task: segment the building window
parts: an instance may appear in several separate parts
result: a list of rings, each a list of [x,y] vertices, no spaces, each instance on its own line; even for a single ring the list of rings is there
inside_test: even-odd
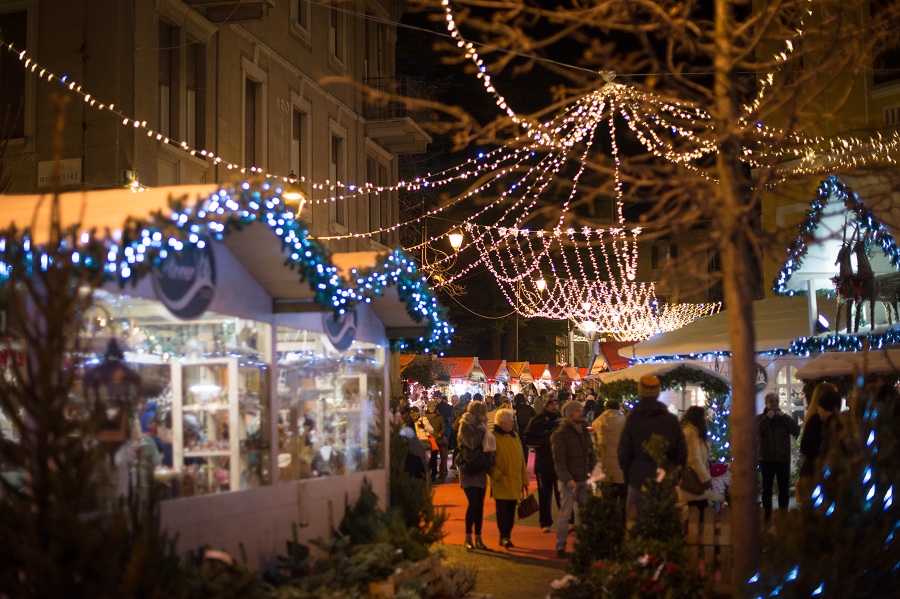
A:
[[[26,70],[13,52],[3,51],[0,55],[0,127],[3,127],[0,137],[8,139],[19,139],[25,137],[25,114]],[[3,41],[20,50],[27,48],[27,11],[19,11],[0,15],[0,30],[3,36]]]
[[[362,232],[369,232],[374,231],[379,228],[381,209],[379,195],[381,195],[374,191],[368,194],[368,221],[360,224]],[[370,156],[367,160],[367,181],[376,188],[382,184],[378,179],[379,175],[377,160]],[[381,234],[372,235],[373,241],[381,241]]]
[[[309,134],[308,129],[308,114],[304,111],[298,110],[295,108],[292,113],[291,147],[290,148],[290,170],[296,175],[298,180],[302,182],[309,180],[306,166],[307,164],[307,143]],[[309,192],[309,187],[304,188]]]
[[[779,406],[783,412],[789,415],[796,420],[802,419],[805,412],[805,402],[803,392],[803,382],[796,377],[797,367],[792,365],[786,365],[777,371],[775,389],[779,399]]]
[[[195,41],[191,41],[185,47],[186,94],[185,101],[185,140],[191,148],[203,149],[205,142],[206,104],[205,100],[207,91],[206,82],[206,47]]]
[[[663,243],[659,244],[654,244],[651,248],[651,269],[656,270],[660,268],[666,268],[670,266],[672,261],[677,259],[677,245],[670,243]]]
[[[301,28],[308,31],[310,28],[310,0],[295,0],[294,5],[294,23]]]
[[[370,80],[379,79],[384,75],[386,44],[386,29],[384,25],[380,23],[374,15],[368,15],[370,19],[366,25],[365,30],[365,77]]]
[[[344,15],[336,6],[331,6],[329,10],[330,17],[329,20],[329,50],[332,57],[342,62],[344,61]]]
[[[245,82],[244,115],[244,164],[248,166],[258,166],[258,160],[257,151],[258,141],[257,137],[259,112],[258,109],[259,84],[246,77]]]
[[[336,135],[331,135],[330,152],[329,179],[333,185],[338,186],[338,185],[344,181],[344,140]],[[336,199],[329,202],[330,210],[330,220],[339,225],[346,226],[346,200],[340,199]],[[337,186],[335,189],[331,192],[333,196],[339,196]]]
[[[187,37],[183,29],[172,25],[164,21],[159,22],[159,90],[158,94],[159,110],[159,132],[171,139],[186,142],[191,148],[202,149],[206,143],[206,104],[207,89],[206,46],[198,41]]]
[[[391,211],[392,203],[391,201],[393,192],[386,189],[378,195],[380,206],[380,220],[375,224],[384,230],[391,225]],[[377,168],[380,185],[386,187],[389,185],[388,178],[388,170],[386,165],[379,163]],[[390,244],[389,236],[390,232],[385,230],[380,233],[381,244],[386,245]]]

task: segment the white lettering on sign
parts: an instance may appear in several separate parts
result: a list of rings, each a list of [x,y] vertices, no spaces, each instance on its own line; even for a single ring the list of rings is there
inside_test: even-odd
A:
[[[68,185],[79,184],[82,179],[82,162],[81,158],[59,160],[58,181],[59,185]],[[37,182],[39,187],[49,187],[54,185],[54,169],[55,161],[40,161],[38,165]]]

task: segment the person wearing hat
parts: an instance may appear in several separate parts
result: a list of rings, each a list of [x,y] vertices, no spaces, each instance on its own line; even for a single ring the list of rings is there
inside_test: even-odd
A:
[[[657,467],[668,471],[675,467],[683,467],[687,459],[687,447],[685,437],[677,417],[669,412],[666,405],[659,401],[660,387],[659,379],[652,375],[644,375],[638,382],[638,401],[626,420],[621,435],[618,448],[618,460],[628,485],[627,508],[640,509],[644,500],[642,488],[647,482],[657,477]],[[659,435],[667,442],[667,446],[664,463],[658,465],[643,446],[653,435]]]
[[[554,498],[558,509],[560,505],[560,498],[551,445],[551,436],[561,421],[561,415],[559,411],[559,403],[555,394],[547,394],[544,403],[544,409],[530,420],[523,434],[523,442],[534,450],[535,457],[533,467],[538,489],[539,513],[539,524],[544,533],[551,533],[552,519],[552,509],[551,502]]]
[[[551,446],[560,495],[560,508],[558,516],[556,542],[557,558],[564,559],[570,557],[566,550],[570,516],[577,510],[578,501],[584,496],[583,490],[596,462],[596,457],[590,432],[584,418],[584,408],[578,401],[570,401],[562,406],[563,421],[551,437]]]

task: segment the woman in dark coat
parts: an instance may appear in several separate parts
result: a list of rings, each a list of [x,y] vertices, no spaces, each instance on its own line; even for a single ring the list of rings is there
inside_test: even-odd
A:
[[[536,414],[534,408],[529,406],[523,393],[519,393],[514,396],[513,405],[517,427],[517,432],[522,441],[523,454],[527,465],[528,455],[528,446],[524,439],[524,433],[528,426],[531,420]]]

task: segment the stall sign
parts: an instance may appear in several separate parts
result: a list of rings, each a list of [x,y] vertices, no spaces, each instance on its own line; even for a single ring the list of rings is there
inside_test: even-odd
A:
[[[186,320],[197,318],[204,313],[212,301],[215,294],[217,277],[214,257],[211,245],[201,248],[189,245],[178,255],[170,255],[153,274],[153,283],[157,296],[173,315]]]
[[[342,315],[336,317],[330,313],[323,313],[323,326],[328,340],[335,349],[339,351],[344,351],[350,348],[355,338],[357,327],[357,316],[355,312],[346,312]]]

